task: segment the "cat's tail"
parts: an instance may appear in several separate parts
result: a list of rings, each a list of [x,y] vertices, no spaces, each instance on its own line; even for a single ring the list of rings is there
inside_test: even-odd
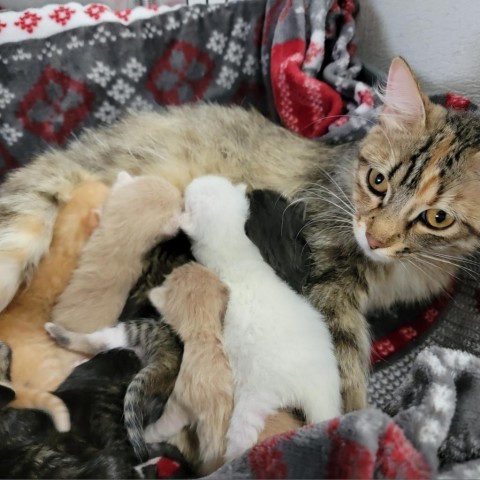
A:
[[[15,386],[16,398],[8,405],[17,408],[25,408],[36,409],[44,411],[50,415],[56,428],[60,432],[66,432],[70,430],[71,426],[69,410],[63,401],[58,397],[51,393],[23,386]]]
[[[124,420],[125,426],[129,440],[137,457],[143,461],[149,458],[149,453],[144,436],[144,413],[145,403],[147,395],[156,392],[156,401],[159,405],[159,407],[163,409],[173,388],[174,380],[167,381],[167,385],[162,385],[162,378],[166,376],[156,364],[150,364],[139,371],[128,386],[124,399]]]
[[[40,260],[48,250],[51,242],[53,228],[59,207],[67,200],[74,187],[83,181],[93,177],[78,165],[70,161],[60,152],[47,154],[23,168],[17,169],[10,174],[0,188],[0,312],[8,305],[22,282],[29,280]]]

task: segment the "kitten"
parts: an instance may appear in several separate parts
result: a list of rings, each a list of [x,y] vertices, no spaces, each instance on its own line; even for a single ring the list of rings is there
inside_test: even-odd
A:
[[[10,305],[0,315],[0,338],[12,348],[11,383],[16,395],[10,405],[16,408],[36,408],[49,412],[58,431],[68,431],[70,427],[70,419],[68,409],[60,398],[50,393],[66,378],[78,360],[85,358],[59,349],[45,334],[43,325],[49,318],[54,303],[68,283],[85,244],[98,223],[98,215],[93,209],[99,208],[106,199],[109,189],[101,182],[89,182],[76,188],[72,193],[71,198],[60,211],[54,229],[52,244],[49,252],[42,261],[30,285],[16,296]]]
[[[145,429],[145,438],[147,442],[164,441],[177,434],[186,426],[191,425],[197,432],[201,465],[199,471],[202,476],[211,473],[223,465],[227,432],[233,408],[233,379],[227,356],[224,350],[222,336],[223,321],[228,301],[228,290],[215,274],[196,263],[190,263],[175,269],[167,278],[163,286],[153,289],[149,295],[152,303],[163,316],[164,321],[174,329],[184,344],[184,351],[180,370],[172,393],[159,420]]]
[[[234,186],[226,178],[210,175],[195,179],[185,190],[185,211],[181,219],[181,228],[191,239],[195,258],[216,273],[230,290],[230,298],[225,316],[224,341],[235,377],[235,405],[229,430],[226,459],[231,460],[256,443],[267,416],[284,407],[297,407],[303,410],[308,423],[315,423],[338,416],[341,412],[340,383],[331,337],[321,314],[277,276],[274,271],[263,259],[258,249],[246,236],[244,228],[249,212],[249,203],[245,193],[245,185]]]
[[[75,185],[95,174],[107,183],[113,182],[119,170],[159,176],[173,183],[181,190],[196,177],[207,174],[223,175],[235,182],[246,182],[251,189],[270,189],[292,200],[305,199],[305,238],[311,250],[311,272],[303,292],[325,316],[334,339],[342,380],[344,411],[366,407],[366,383],[370,354],[370,343],[365,315],[370,310],[388,307],[394,303],[423,301],[444,290],[459,268],[457,264],[480,246],[480,220],[477,207],[478,173],[480,166],[480,120],[477,116],[433,105],[422,92],[407,64],[400,57],[392,61],[385,93],[385,104],[379,122],[362,142],[334,146],[302,138],[272,123],[254,111],[215,105],[188,105],[170,108],[161,112],[136,114],[112,126],[88,132],[65,148],[49,151],[23,168],[11,172],[0,191],[0,310],[8,304],[22,280],[30,276],[49,246],[58,205]]]
[[[61,326],[50,322],[45,324],[45,328],[51,337],[62,347],[89,355],[93,355],[116,348],[127,348],[133,350],[141,359],[143,368],[138,372],[128,386],[124,401],[124,422],[130,442],[138,458],[143,461],[149,458],[149,452],[143,437],[144,420],[143,415],[148,398],[155,396],[157,403],[163,408],[174,387],[175,382],[180,366],[183,349],[181,343],[168,326],[157,319],[138,319],[120,323],[113,327],[109,327],[90,333],[79,333],[67,330]]]
[[[60,297],[52,313],[52,322],[74,331],[89,332],[115,324],[122,310],[129,291],[141,275],[143,255],[157,242],[173,236],[178,230],[178,218],[182,205],[181,194],[175,187],[159,177],[143,176],[133,178],[121,171],[103,210],[101,223],[82,255],[79,265],[69,285]]]
[[[261,442],[273,436],[301,428],[305,423],[292,412],[284,410],[281,410],[274,415],[267,417],[264,429],[260,433],[258,437],[258,442]]]

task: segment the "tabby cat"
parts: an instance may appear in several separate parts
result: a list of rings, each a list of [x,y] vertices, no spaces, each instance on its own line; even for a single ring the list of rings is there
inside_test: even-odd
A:
[[[98,213],[94,211],[101,206],[107,197],[109,190],[102,182],[88,182],[73,189],[71,198],[60,211],[54,229],[52,242],[49,253],[41,262],[30,285],[16,296],[7,309],[0,314],[0,339],[9,345],[13,352],[10,376],[15,397],[10,406],[18,408],[36,408],[44,410],[51,414],[56,427],[60,431],[67,431],[71,428],[68,409],[58,397],[49,393],[57,388],[72,370],[76,362],[85,358],[57,347],[45,334],[43,326],[49,319],[53,305],[68,283],[74,270],[83,247],[98,223]]]
[[[93,176],[111,184],[119,171],[159,175],[183,189],[195,177],[209,173],[223,175],[235,182],[246,182],[250,188],[274,190],[291,199],[305,199],[306,206],[305,236],[311,250],[311,274],[304,291],[313,304],[325,315],[335,343],[342,379],[342,389],[345,412],[366,406],[366,384],[370,345],[365,313],[372,309],[386,307],[397,301],[411,302],[425,299],[445,289],[458,267],[460,260],[479,246],[480,222],[477,205],[478,177],[480,157],[480,120],[471,114],[452,111],[431,103],[420,89],[408,65],[399,57],[392,62],[386,87],[383,111],[379,122],[362,142],[339,146],[331,146],[302,138],[270,122],[254,111],[210,105],[192,105],[169,109],[163,113],[147,113],[131,116],[109,128],[88,132],[65,150],[49,151],[25,168],[12,172],[0,189],[0,309],[8,304],[22,280],[31,276],[41,257],[48,250],[58,207],[76,184]]]

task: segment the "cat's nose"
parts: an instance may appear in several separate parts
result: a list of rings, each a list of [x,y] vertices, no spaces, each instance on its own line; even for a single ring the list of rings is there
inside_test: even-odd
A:
[[[370,248],[370,249],[374,250],[380,248],[384,248],[385,245],[370,234],[367,231],[366,236],[367,242]]]

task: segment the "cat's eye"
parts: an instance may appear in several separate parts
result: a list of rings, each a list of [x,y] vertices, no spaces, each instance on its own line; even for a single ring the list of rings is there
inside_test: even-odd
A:
[[[424,224],[429,227],[438,230],[442,230],[447,228],[453,224],[455,220],[453,216],[442,210],[438,209],[429,209],[424,211],[419,215]]]
[[[376,170],[372,168],[369,172],[367,176],[367,182],[370,189],[375,194],[383,196],[386,192],[388,188],[388,184],[387,180],[383,174]]]

